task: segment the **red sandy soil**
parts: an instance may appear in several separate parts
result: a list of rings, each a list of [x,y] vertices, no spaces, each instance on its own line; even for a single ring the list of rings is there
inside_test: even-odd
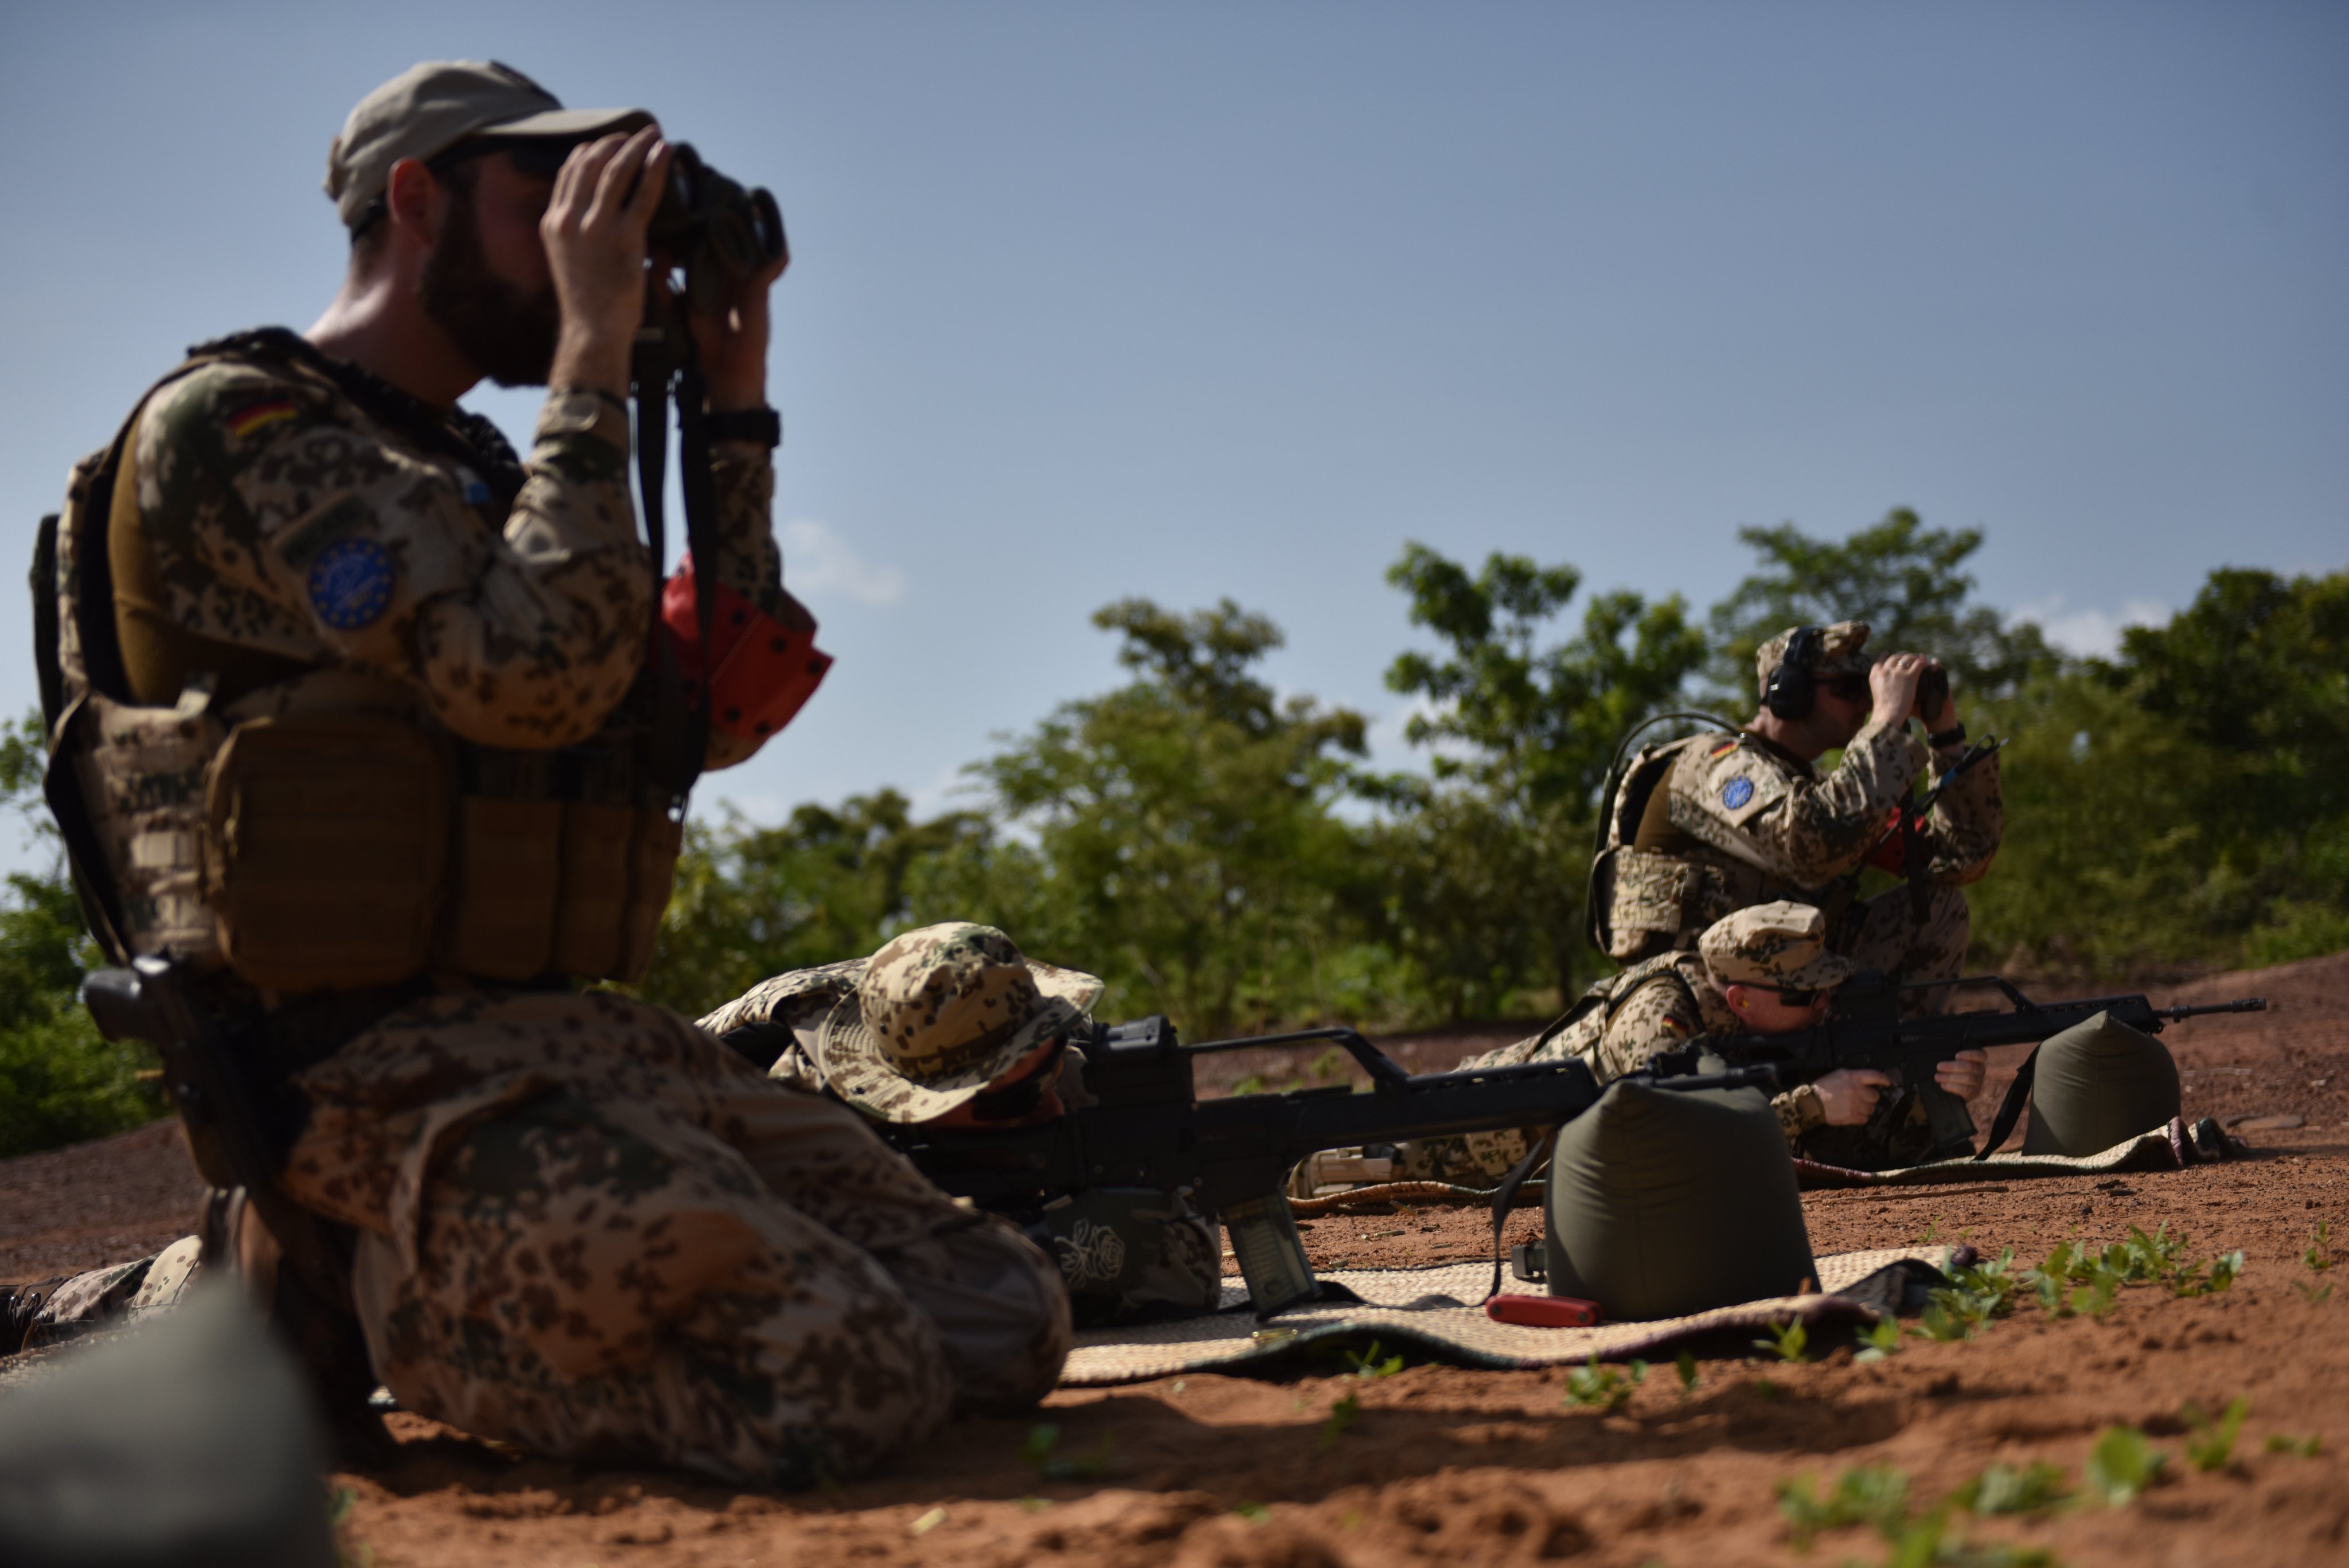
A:
[[[336,1480],[357,1498],[345,1528],[347,1561],[400,1565],[895,1563],[1265,1565],[1460,1563],[1724,1564],[1885,1562],[1889,1548],[1863,1527],[1831,1533],[1797,1554],[1775,1502],[1779,1481],[1866,1465],[1902,1469],[1921,1507],[1994,1464],[2055,1463],[2075,1486],[2100,1429],[2132,1423],[2170,1456],[2162,1482],[2125,1508],[2088,1502],[2037,1518],[1952,1519],[1975,1544],[2020,1543],[2071,1564],[2342,1563],[2349,1546],[2349,1289],[2312,1301],[2325,1282],[2302,1261],[2320,1220],[2334,1230],[2333,1261],[2349,1254],[2349,953],[2248,975],[2220,975],[2156,992],[2158,1002],[2267,994],[2275,1011],[2172,1026],[2189,1116],[2302,1119],[2297,1127],[2247,1127],[2251,1158],[2176,1172],[1807,1195],[1811,1241],[1819,1252],[1945,1238],[2034,1261],[2061,1239],[2101,1242],[2165,1223],[2199,1257],[2240,1247],[2248,1262],[2233,1290],[2194,1299],[2133,1286],[2106,1317],[2053,1320],[2026,1305],[1964,1344],[1911,1343],[1890,1361],[1861,1366],[1845,1347],[1797,1366],[1723,1354],[1702,1363],[1692,1392],[1662,1367],[1614,1415],[1569,1406],[1565,1372],[1493,1373],[1423,1365],[1374,1381],[1319,1369],[1278,1380],[1203,1376],[1054,1395],[1033,1420],[960,1420],[880,1476],[806,1496],[743,1492],[665,1473],[595,1470],[512,1455],[410,1415],[393,1416],[398,1459]],[[174,1147],[152,1130],[0,1167],[0,1277],[90,1265],[176,1235],[194,1192],[160,1179]],[[1476,1210],[1424,1210],[1309,1221],[1308,1246],[1318,1264],[1390,1265],[1483,1255],[1490,1221]],[[2228,1464],[2205,1472],[2187,1463],[2185,1406],[2216,1411],[2240,1394],[2251,1413]],[[1018,1455],[1037,1420],[1060,1427],[1059,1454],[1106,1454],[1098,1477],[1048,1481]],[[1423,1042],[1408,1064],[1422,1072],[1517,1032]],[[2315,1456],[2267,1450],[2270,1437],[2322,1440]],[[1331,1434],[1331,1410],[1350,1397],[1360,1417]]]

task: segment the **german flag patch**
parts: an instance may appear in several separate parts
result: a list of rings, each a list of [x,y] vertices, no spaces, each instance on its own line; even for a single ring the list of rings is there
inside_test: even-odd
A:
[[[295,400],[290,397],[277,397],[251,404],[229,415],[224,421],[231,435],[241,441],[258,431],[295,418],[298,410]]]
[[[1711,749],[1708,753],[1708,761],[1716,760],[1737,749],[1739,742],[1734,737],[1723,741]]]

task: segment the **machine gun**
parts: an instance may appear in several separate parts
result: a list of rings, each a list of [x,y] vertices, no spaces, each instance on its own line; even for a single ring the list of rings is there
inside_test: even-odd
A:
[[[943,1189],[991,1210],[1031,1209],[1060,1196],[1094,1188],[1141,1188],[1184,1194],[1202,1211],[1221,1217],[1259,1318],[1320,1296],[1284,1191],[1288,1173],[1299,1161],[1327,1148],[1562,1124],[1595,1104],[1604,1091],[1586,1064],[1575,1059],[1413,1076],[1350,1029],[1336,1028],[1184,1045],[1165,1017],[1112,1026],[1092,1023],[1071,1038],[1084,1054],[1083,1087],[1092,1101],[1050,1121],[1009,1129],[888,1126],[879,1129]],[[1195,1087],[1194,1064],[1204,1054],[1322,1041],[1339,1044],[1369,1073],[1367,1094],[1342,1085],[1201,1101]],[[1775,1081],[1775,1069],[1759,1065],[1719,1073],[1654,1074],[1658,1086],[1678,1089],[1757,1087]]]
[[[1885,1147],[1914,1101],[1921,1100],[1930,1131],[1930,1160],[1971,1152],[1975,1128],[1964,1103],[1934,1083],[1933,1066],[1966,1049],[2042,1041],[2102,1013],[2146,1033],[2158,1033],[2168,1022],[2202,1015],[2264,1011],[2264,998],[2248,998],[2208,1005],[2155,1008],[2142,993],[2037,1003],[2001,976],[1893,983],[1879,971],[1864,971],[1842,983],[1828,1018],[1808,1030],[1772,1036],[1751,1035],[1720,1047],[1728,1060],[1777,1068],[1781,1089],[1814,1080],[1837,1069],[1866,1068],[1885,1072],[1892,1080],[1859,1136],[1872,1147]],[[1898,1008],[1903,992],[1965,985],[1992,986],[2013,1004],[2010,1008],[1902,1018]],[[2036,1052],[2019,1071],[1977,1159],[1984,1159],[2005,1142],[2029,1097]]]

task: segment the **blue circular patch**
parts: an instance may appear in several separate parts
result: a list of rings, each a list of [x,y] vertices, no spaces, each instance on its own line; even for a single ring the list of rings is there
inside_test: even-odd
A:
[[[1739,775],[1729,781],[1723,788],[1722,796],[1724,805],[1731,810],[1742,808],[1751,800],[1754,793],[1752,781],[1744,775]]]
[[[330,544],[315,558],[307,577],[307,591],[315,611],[327,627],[343,631],[359,630],[379,618],[390,602],[394,572],[388,550],[371,538],[348,538]]]

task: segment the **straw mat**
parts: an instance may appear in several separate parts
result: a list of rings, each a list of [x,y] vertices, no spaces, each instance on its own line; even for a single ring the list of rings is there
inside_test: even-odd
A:
[[[1081,1332],[1062,1374],[1062,1386],[1103,1386],[1189,1372],[1242,1370],[1328,1339],[1376,1340],[1388,1350],[1406,1349],[1471,1366],[1506,1370],[1656,1355],[1693,1339],[1727,1331],[1754,1332],[1796,1318],[1813,1325],[1871,1323],[1881,1315],[1877,1308],[1836,1293],[1905,1260],[1945,1270],[1971,1250],[1938,1246],[1847,1252],[1816,1259],[1822,1293],[1760,1300],[1674,1319],[1601,1324],[1587,1328],[1538,1328],[1493,1322],[1481,1306],[1492,1279],[1490,1261],[1400,1270],[1335,1271],[1319,1276],[1351,1289],[1362,1303],[1327,1303],[1296,1308],[1262,1325],[1246,1307],[1246,1291],[1234,1281],[1224,1287],[1224,1309],[1211,1315]]]

